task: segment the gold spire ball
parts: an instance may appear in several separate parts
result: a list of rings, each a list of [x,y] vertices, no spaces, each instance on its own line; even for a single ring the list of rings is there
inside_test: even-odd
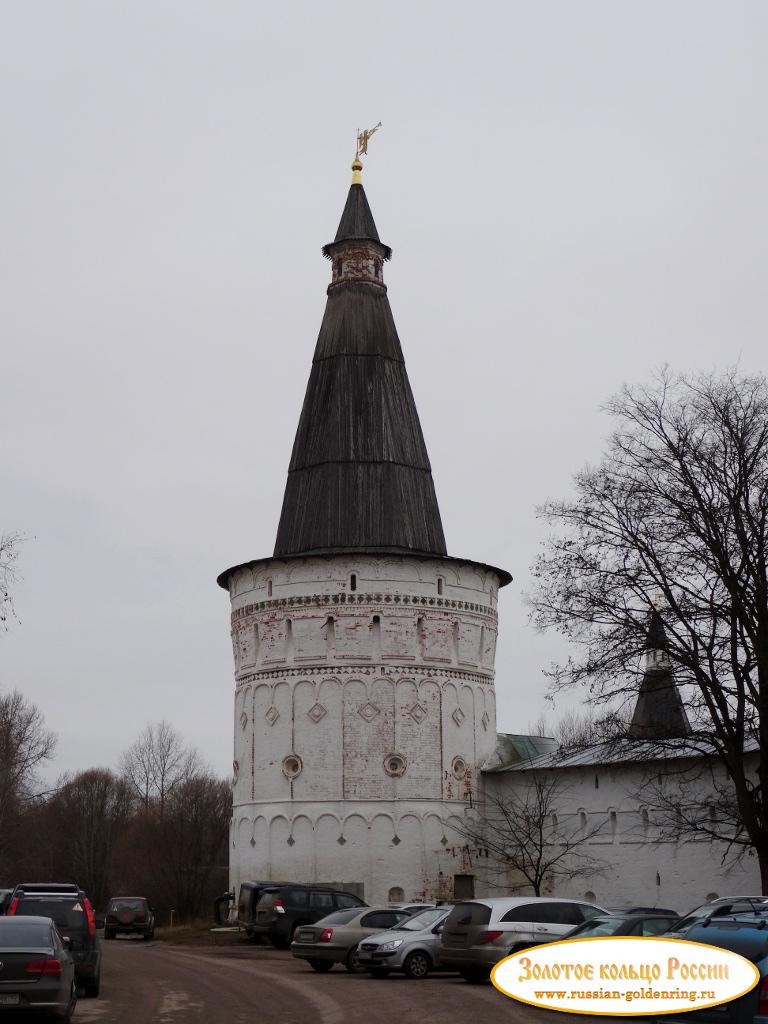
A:
[[[361,172],[363,167],[360,157],[361,153],[367,155],[368,143],[373,134],[382,126],[380,121],[377,125],[372,128],[357,132],[357,142],[356,155],[352,165],[353,176],[352,177],[352,184],[362,184]]]

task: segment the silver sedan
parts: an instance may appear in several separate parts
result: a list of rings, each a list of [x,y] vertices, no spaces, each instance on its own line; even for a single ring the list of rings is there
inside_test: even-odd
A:
[[[340,910],[313,924],[297,928],[290,948],[295,957],[306,960],[314,970],[322,973],[331,969],[335,963],[343,963],[349,972],[359,972],[363,969],[358,962],[357,946],[360,941],[372,934],[391,929],[412,915],[406,911],[384,906]]]

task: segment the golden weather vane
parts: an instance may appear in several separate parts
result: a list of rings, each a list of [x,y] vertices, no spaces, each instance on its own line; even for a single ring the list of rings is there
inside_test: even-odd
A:
[[[380,128],[382,127],[382,123],[380,121],[377,125],[370,129],[367,129],[362,131],[358,130],[357,139],[356,160],[359,160],[360,155],[367,155],[367,151],[368,143],[373,134]]]

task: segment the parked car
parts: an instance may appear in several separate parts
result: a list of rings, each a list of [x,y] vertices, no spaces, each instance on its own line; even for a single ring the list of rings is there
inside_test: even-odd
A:
[[[666,932],[679,920],[679,916],[673,912],[654,911],[617,914],[608,914],[594,917],[578,926],[562,937],[566,939],[622,935],[649,936],[660,935]]]
[[[432,971],[442,967],[439,954],[440,948],[440,935],[444,923],[452,909],[452,905],[423,910],[403,921],[393,929],[380,934],[373,934],[360,941],[358,948],[358,961],[373,977],[382,978],[388,976],[392,971],[401,972],[410,978],[424,978]]]
[[[768,935],[765,912],[741,914],[726,918],[713,917],[699,922],[687,929],[685,938],[690,941],[705,943],[737,953],[752,961],[758,969],[760,976],[757,986],[743,996],[726,1005],[685,1012],[681,1014],[662,1014],[654,1018],[655,1024],[680,1024],[684,1021],[693,1024],[768,1024]]]
[[[101,950],[97,935],[94,911],[85,893],[77,885],[66,883],[26,883],[15,887],[6,915],[19,917],[40,916],[52,918],[61,935],[70,940],[72,957],[75,965],[75,975],[78,986],[82,986],[87,996],[98,997],[100,989]]]
[[[52,919],[45,916],[4,916],[0,921],[0,1012],[7,1010],[12,1012],[42,1011],[58,1022],[70,1022],[77,1000],[77,986],[75,978],[75,965],[66,940],[62,940]]]
[[[366,903],[352,893],[307,885],[289,884],[278,885],[272,884],[263,889],[257,903],[252,930],[255,936],[261,935],[267,937],[277,948],[287,948],[293,940],[296,930],[304,925],[311,925],[336,910],[366,907]]]
[[[154,913],[147,899],[143,897],[117,897],[110,899],[104,921],[104,940],[112,940],[119,934],[141,934],[144,940],[151,940],[154,936],[154,930],[155,920]]]
[[[311,967],[318,972],[325,972],[331,969],[335,963],[342,963],[352,973],[364,970],[359,960],[358,943],[374,932],[390,930],[411,915],[406,910],[397,910],[387,906],[378,906],[343,910],[325,917],[312,926],[301,926],[296,929],[295,936],[290,948],[294,956],[308,961]]]
[[[444,966],[458,970],[466,981],[475,983],[488,980],[492,967],[504,957],[517,950],[559,939],[576,926],[596,916],[606,914],[601,907],[579,901],[542,897],[476,899],[456,904],[446,920],[442,930],[439,957]]]
[[[237,902],[236,923],[245,930],[247,936],[252,939],[255,935],[254,928],[258,901],[265,888],[289,884],[273,880],[268,881],[262,880],[248,880],[241,883]]]
[[[4,915],[13,893],[13,889],[0,888],[0,915]]]
[[[686,914],[679,920],[667,934],[671,936],[687,936],[687,932],[693,927],[708,920],[729,917],[761,911],[768,914],[768,898],[757,896],[721,897],[700,906]]]

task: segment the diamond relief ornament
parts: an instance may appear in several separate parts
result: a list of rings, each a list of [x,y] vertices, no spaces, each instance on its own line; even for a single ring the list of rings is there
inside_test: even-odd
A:
[[[427,716],[427,710],[418,702],[408,709],[408,714],[417,724],[421,724]]]
[[[452,717],[456,725],[460,727],[465,719],[465,714],[459,706],[453,712],[451,717]]]
[[[291,847],[295,844],[295,840],[292,835],[289,835],[289,836],[286,841],[289,846]]]
[[[280,716],[279,710],[272,704],[265,713],[265,718],[269,725],[273,727]]]
[[[244,710],[241,714],[240,719],[241,726],[244,730],[246,728],[248,721],[248,715]]]
[[[358,713],[366,722],[370,723],[380,713],[380,709],[370,702],[368,702],[358,709]]]
[[[307,716],[317,725],[327,713],[326,708],[317,701],[307,712]]]
[[[487,731],[490,721],[490,717],[486,711],[482,714],[481,723],[484,731]]]

